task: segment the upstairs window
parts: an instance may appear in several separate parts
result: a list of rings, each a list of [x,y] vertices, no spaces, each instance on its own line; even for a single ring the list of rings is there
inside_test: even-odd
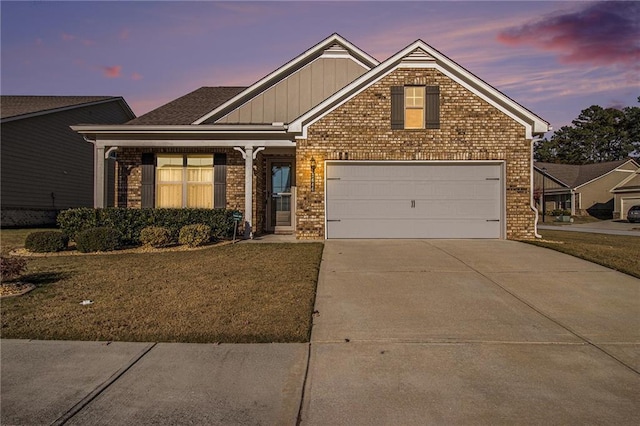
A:
[[[391,89],[391,129],[440,129],[440,115],[439,86],[393,86]]]

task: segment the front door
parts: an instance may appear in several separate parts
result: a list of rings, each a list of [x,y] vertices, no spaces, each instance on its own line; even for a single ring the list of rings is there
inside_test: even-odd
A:
[[[270,159],[268,162],[268,174],[270,171],[270,176],[268,176],[267,201],[267,230],[271,232],[292,232],[294,225],[294,199],[295,183],[294,181],[295,173],[293,160],[288,160]]]

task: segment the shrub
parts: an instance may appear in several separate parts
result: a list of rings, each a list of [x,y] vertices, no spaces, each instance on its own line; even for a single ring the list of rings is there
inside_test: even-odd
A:
[[[211,227],[207,225],[201,224],[195,224],[182,227],[179,234],[179,243],[187,245],[190,247],[196,247],[204,244],[210,241],[211,237]]]
[[[26,260],[22,258],[12,257],[8,257],[0,256],[0,274],[2,280],[10,280],[18,277],[25,271],[26,267]]]
[[[64,233],[56,231],[39,231],[28,234],[25,240],[25,248],[32,252],[56,252],[64,250],[67,248],[69,239]]]
[[[162,227],[154,226],[150,226],[142,229],[140,235],[140,240],[142,244],[149,245],[156,248],[161,247],[168,245],[172,242],[172,238],[171,233],[168,228]]]
[[[123,243],[130,244],[139,244],[141,231],[148,226],[158,226],[167,228],[171,233],[173,240],[177,240],[181,228],[188,225],[201,223],[211,227],[211,236],[216,239],[230,238],[233,234],[235,224],[233,220],[233,210],[215,209],[147,209],[106,208],[102,209],[80,208],[62,211],[58,216],[58,223],[62,231],[74,239],[77,232],[96,227],[108,227],[118,230],[121,234]]]
[[[567,216],[571,215],[571,212],[568,210],[559,209],[555,209],[548,213],[548,214],[552,216]]]
[[[112,251],[118,248],[121,243],[121,236],[119,232],[113,228],[103,227],[89,228],[76,234],[76,248],[82,253],[101,251]]]

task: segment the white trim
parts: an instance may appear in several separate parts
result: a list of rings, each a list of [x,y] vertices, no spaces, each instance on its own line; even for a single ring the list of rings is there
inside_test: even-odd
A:
[[[640,167],[634,171],[630,171],[631,175],[627,177],[620,182],[609,191],[613,193],[614,193],[634,191],[638,191],[638,189],[617,189],[619,188],[623,188],[625,185],[636,177],[636,175],[640,175]],[[625,171],[629,171],[627,170],[622,170]]]
[[[544,133],[551,130],[551,125],[536,115],[440,53],[422,41],[418,40],[371,70],[306,113],[290,123],[289,130],[303,133],[297,138],[306,139],[306,128],[350,99],[396,69],[400,67],[404,58],[420,48],[436,60],[433,66],[447,76],[486,101],[525,127],[527,139],[532,139],[534,134]],[[419,67],[429,67],[431,63],[423,62]],[[526,117],[530,122],[524,121]]]
[[[365,67],[368,69],[379,64],[377,60],[355,46],[337,34],[334,34],[329,37],[318,44],[271,73],[237,95],[195,121],[191,124],[198,125],[242,99],[248,96],[254,96],[254,92],[261,89],[265,85],[272,85],[272,80],[280,81],[286,75],[313,56],[320,54],[328,48],[337,43],[369,62],[372,65]]]
[[[502,186],[501,191],[501,197],[500,201],[501,205],[500,219],[501,223],[500,235],[499,239],[506,239],[506,229],[507,225],[506,214],[506,160],[324,160],[324,213],[324,239],[328,240],[327,233],[328,226],[327,217],[327,169],[330,164],[369,164],[373,165],[378,164],[384,165],[387,164],[421,164],[425,165],[436,164],[464,165],[468,164],[483,165],[500,165],[500,177]]]
[[[210,139],[200,140],[181,139],[163,140],[148,139],[142,140],[98,139],[95,143],[96,146],[103,147],[111,146],[130,147],[186,147],[184,148],[195,147],[226,148],[241,145],[247,140],[214,140]],[[261,145],[268,148],[272,147],[277,148],[296,148],[296,143],[288,140],[251,140],[250,142],[255,145]]]

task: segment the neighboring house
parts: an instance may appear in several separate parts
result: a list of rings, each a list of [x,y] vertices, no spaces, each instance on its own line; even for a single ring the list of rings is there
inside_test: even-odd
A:
[[[614,204],[613,219],[625,219],[630,208],[635,205],[640,205],[640,167],[634,172],[629,174],[629,176],[613,188],[611,191],[614,195]]]
[[[532,193],[532,139],[550,130],[548,123],[422,41],[416,41],[381,63],[335,33],[246,89],[242,87],[204,87],[123,125],[78,125],[73,128],[95,142],[95,157],[100,160],[107,150],[117,149],[117,205],[124,207],[194,207],[239,209],[244,214],[244,235],[266,232],[293,232],[299,239],[355,238],[534,238],[536,225]],[[104,174],[98,173],[96,178],[96,206],[104,205]]]
[[[1,222],[3,227],[14,226],[30,226],[54,224],[57,212],[65,208],[94,206],[94,147],[71,129],[70,125],[86,122],[110,124],[124,123],[136,117],[122,97],[86,96],[0,96],[0,118],[2,155],[1,162]]]
[[[536,162],[534,164],[534,197],[539,206],[543,197],[543,175],[544,177],[544,193],[545,207],[547,212],[557,209],[570,210],[572,215],[590,215],[604,219],[612,219],[614,212],[614,197],[611,190],[639,170],[638,163],[632,159],[625,159],[616,161],[581,165],[576,165]]]

